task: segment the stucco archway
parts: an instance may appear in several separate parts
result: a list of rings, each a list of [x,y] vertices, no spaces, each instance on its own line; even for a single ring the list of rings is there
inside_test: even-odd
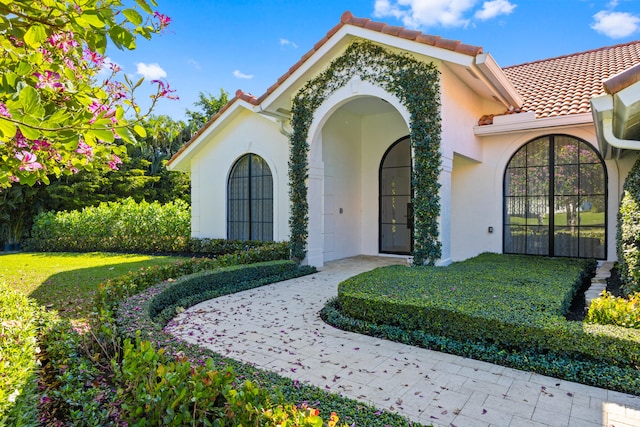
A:
[[[316,111],[309,133],[310,144],[308,193],[309,213],[309,230],[307,262],[312,265],[321,266],[327,261],[361,254],[372,255],[378,254],[379,187],[378,180],[380,161],[389,147],[400,138],[409,135],[409,113],[399,100],[379,87],[361,80],[356,76],[344,87],[334,92]]]

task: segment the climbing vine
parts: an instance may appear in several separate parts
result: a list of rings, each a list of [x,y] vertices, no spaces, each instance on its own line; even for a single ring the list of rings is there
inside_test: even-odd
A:
[[[410,138],[414,156],[412,183],[414,190],[413,202],[414,210],[414,265],[433,264],[441,255],[441,246],[438,240],[438,218],[440,214],[439,187],[438,179],[441,165],[440,148],[441,123],[440,118],[439,73],[435,65],[421,62],[406,54],[395,54],[369,42],[359,41],[352,44],[341,57],[334,60],[325,71],[309,82],[293,98],[291,126],[293,130],[290,140],[289,176],[291,209],[290,225],[291,235],[291,254],[293,259],[300,261],[305,257],[308,232],[308,203],[307,199],[308,157],[308,133],[316,110],[334,91],[345,86],[356,74],[362,80],[377,85],[398,98],[410,113]]]

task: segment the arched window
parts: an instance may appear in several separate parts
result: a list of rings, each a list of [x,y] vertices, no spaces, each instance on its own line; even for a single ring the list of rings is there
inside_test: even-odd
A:
[[[606,258],[607,192],[607,181],[606,170],[600,156],[589,144],[574,137],[563,135],[547,135],[527,143],[514,154],[507,167],[504,179],[504,253],[512,253],[570,257]]]
[[[266,162],[260,156],[250,153],[241,157],[233,166],[228,180],[227,199],[227,238],[234,240],[259,240],[268,241],[273,240],[273,181],[270,169]]]

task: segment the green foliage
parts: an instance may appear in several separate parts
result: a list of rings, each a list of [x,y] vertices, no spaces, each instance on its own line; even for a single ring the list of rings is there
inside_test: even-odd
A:
[[[37,407],[38,403],[38,395],[36,387],[39,355],[38,338],[43,329],[52,319],[30,300],[21,294],[10,289],[0,282],[0,425],[23,426],[34,426],[38,425]]]
[[[75,173],[81,169],[91,169],[93,164],[116,168],[123,147],[113,144],[117,137],[131,144],[135,139],[134,132],[143,137],[144,131],[136,124],[145,115],[135,101],[134,93],[144,80],[132,81],[125,74],[119,81],[120,69],[115,64],[109,67],[104,56],[109,43],[120,49],[135,49],[137,37],[149,38],[165,29],[171,19],[152,10],[150,5],[157,6],[155,0],[137,0],[133,6],[120,0],[42,1],[13,0],[0,2],[0,45],[4,54],[0,59],[0,144],[0,187],[8,187],[16,183],[33,186],[36,182],[49,183],[49,177]],[[152,109],[158,99],[171,96],[167,84],[158,81],[157,93],[152,96]],[[107,78],[98,77],[100,73],[109,68]]]
[[[625,294],[629,294],[640,291],[640,158],[638,158],[628,175],[625,182],[623,194],[619,209],[616,244],[617,244],[618,268],[622,282],[622,289]]]
[[[299,267],[292,261],[269,261],[271,262],[258,263],[247,265],[239,265],[202,272],[180,278],[174,282],[170,282],[159,294],[154,297],[147,311],[153,320],[163,311],[168,311],[167,321],[175,316],[177,307],[185,308],[201,301],[271,283],[313,272],[315,269]]]
[[[195,258],[178,262],[168,265],[158,265],[142,269],[114,279],[109,280],[100,285],[95,298],[95,306],[100,311],[104,310],[111,311],[125,298],[140,292],[154,285],[167,280],[172,280],[187,275],[220,267],[242,264],[247,264],[288,258],[288,243],[265,243],[262,247],[249,248],[243,251],[221,254],[216,259],[202,258]]]
[[[201,129],[207,122],[209,120],[229,102],[228,92],[220,88],[220,95],[217,97],[209,93],[199,92],[199,96],[198,101],[194,102],[194,106],[199,107],[200,111],[194,111],[187,109],[186,112],[186,116],[188,117],[190,130],[194,133]]]
[[[343,55],[332,62],[326,70],[305,85],[293,98],[291,123],[293,130],[290,140],[289,179],[291,207],[290,221],[292,258],[299,261],[305,258],[308,221],[307,183],[308,175],[308,133],[315,111],[333,92],[342,87],[352,78],[357,75],[363,80],[380,86],[397,97],[407,108],[410,114],[410,136],[414,157],[412,185],[416,190],[412,200],[414,207],[414,262],[418,265],[434,263],[442,254],[438,238],[438,218],[440,214],[439,189],[438,179],[440,171],[440,135],[441,129],[439,95],[439,73],[435,65],[421,62],[408,55],[392,53],[379,46],[366,42],[354,42]]]
[[[124,201],[103,203],[96,207],[89,207],[79,211],[53,213],[49,211],[36,216],[32,230],[32,237],[25,242],[25,246],[31,250],[42,251],[109,251],[154,253],[169,252],[187,252],[190,239],[190,208],[186,203],[180,200],[162,205],[157,202],[150,203],[143,201],[137,203],[132,199],[125,199]]]
[[[626,298],[619,297],[615,297],[605,291],[602,296],[591,301],[585,321],[603,325],[615,325],[628,328],[640,329],[640,292],[633,293]]]
[[[594,272],[595,264],[594,260],[552,259],[524,256],[507,256],[492,254],[484,254],[475,258],[443,268],[425,267],[413,269],[400,266],[386,267],[356,276],[340,284],[337,296],[345,315],[374,324],[394,326],[406,331],[420,331],[462,342],[467,341],[484,345],[494,345],[507,351],[515,350],[524,352],[560,354],[565,358],[618,365],[640,365],[640,331],[566,321],[564,317],[577,290]]]
[[[183,358],[172,360],[164,356],[164,349],[156,350],[150,342],[137,340],[135,347],[128,338],[124,343],[124,353],[122,361],[119,366],[114,362],[117,383],[121,384],[117,392],[122,401],[123,419],[133,426],[153,426],[164,425],[179,426],[188,425],[221,426],[251,425],[255,423],[260,413],[261,407],[260,403],[268,401],[268,394],[247,381],[241,390],[233,390],[234,373],[229,369],[222,371],[216,370],[212,361],[207,361],[206,366],[193,366]],[[257,400],[259,406],[253,406]]]
[[[62,321],[55,324],[44,336],[42,342],[42,371],[40,378],[41,395],[39,409],[42,425],[64,425],[92,427],[97,426],[118,426],[120,414],[119,405],[110,380],[100,368],[100,354],[87,351],[83,337],[73,330],[68,322]]]
[[[337,298],[327,303],[320,313],[322,319],[331,325],[349,331],[373,336],[427,349],[454,354],[512,368],[599,387],[638,395],[640,388],[640,379],[636,365],[616,365],[585,359],[580,359],[561,353],[544,352],[533,350],[522,350],[518,348],[505,348],[489,342],[478,342],[465,339],[457,339],[441,335],[433,334],[428,331],[412,329],[406,329],[396,326],[377,324],[345,316]],[[621,334],[620,339],[631,339],[626,337]]]

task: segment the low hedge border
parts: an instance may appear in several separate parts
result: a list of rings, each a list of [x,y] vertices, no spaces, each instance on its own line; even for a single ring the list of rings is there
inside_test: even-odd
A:
[[[596,263],[590,260],[556,259],[488,254],[483,255],[443,269],[417,270],[399,266],[387,267],[350,278],[339,285],[338,296],[344,315],[379,325],[397,326],[401,329],[423,331],[455,340],[493,345],[509,351],[559,354],[563,357],[619,365],[640,365],[640,331],[636,330],[568,321],[564,316],[576,292],[591,275]]]
[[[341,423],[375,426],[419,427],[400,415],[380,410],[365,404],[310,386],[226,357],[205,348],[187,343],[165,332],[163,327],[178,307],[186,308],[202,300],[233,293],[310,273],[314,269],[307,267],[297,267],[294,262],[285,261],[281,262],[263,263],[259,265],[231,267],[211,272],[198,273],[172,281],[168,281],[149,287],[143,291],[124,300],[116,309],[116,321],[119,333],[124,338],[150,341],[156,347],[165,349],[166,354],[178,357],[186,357],[190,362],[200,366],[206,365],[217,366],[222,370],[231,368],[238,381],[250,380],[271,391],[273,396],[281,396],[282,402],[275,402],[280,404],[291,403],[312,406],[324,414],[339,413]],[[252,280],[243,280],[243,271],[248,268],[267,269],[283,271],[268,278],[256,278],[254,275]],[[241,280],[235,283],[231,280],[217,288],[213,283],[217,272],[220,278],[234,276]],[[177,289],[184,288],[195,290],[195,295]],[[150,314],[154,305],[155,318]],[[208,279],[212,286],[205,285]]]
[[[635,366],[624,366],[608,365],[591,360],[579,360],[573,359],[562,353],[540,353],[536,351],[519,351],[515,349],[507,349],[484,342],[461,340],[416,330],[406,330],[397,326],[379,325],[344,315],[337,297],[327,303],[320,313],[321,318],[327,323],[339,329],[372,336],[423,348],[457,355],[522,370],[594,386],[636,395],[640,395],[640,376]]]

